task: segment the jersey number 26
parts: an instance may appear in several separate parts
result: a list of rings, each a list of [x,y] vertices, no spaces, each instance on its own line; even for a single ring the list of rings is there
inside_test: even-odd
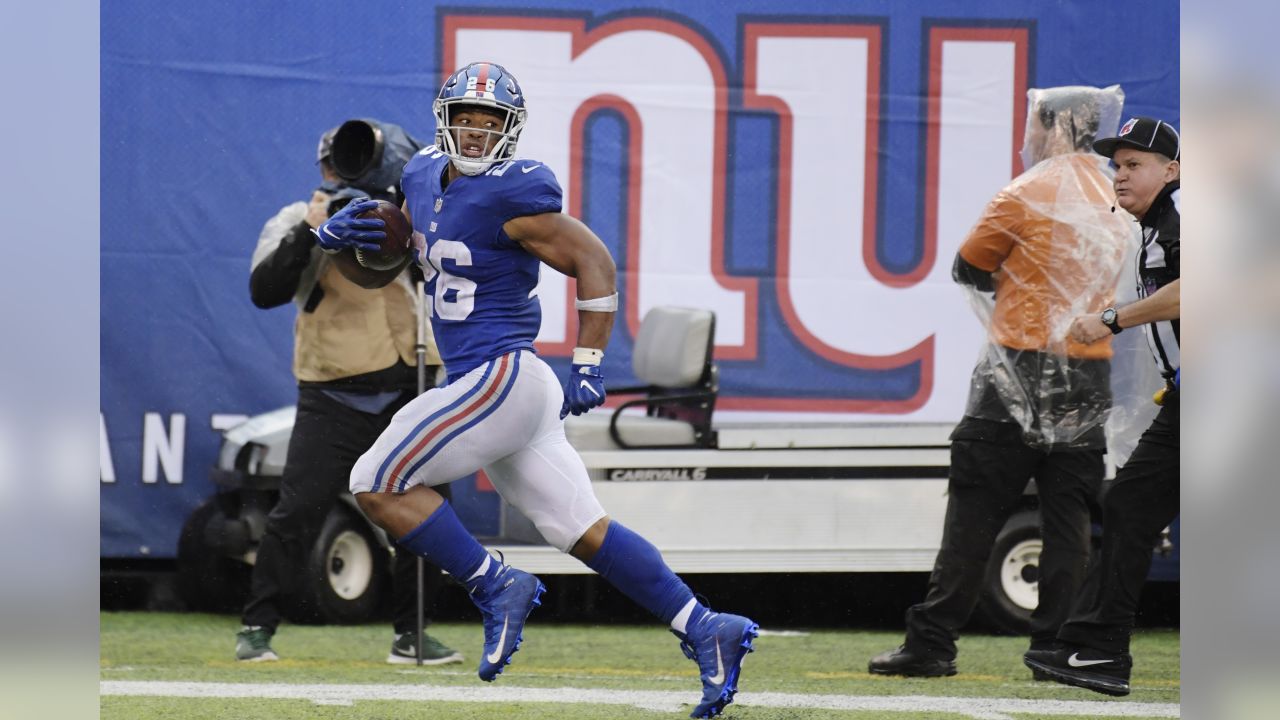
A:
[[[447,258],[459,266],[470,266],[472,262],[471,253],[465,244],[457,241],[441,239],[432,244],[429,254],[429,262],[423,269],[425,279],[428,283],[435,279],[434,297],[426,299],[430,316],[453,321],[465,320],[473,311],[476,283],[468,279],[456,276],[443,269],[443,260]]]

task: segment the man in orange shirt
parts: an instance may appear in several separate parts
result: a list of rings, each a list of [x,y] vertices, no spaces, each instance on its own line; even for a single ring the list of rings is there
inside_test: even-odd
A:
[[[1111,403],[1109,338],[1084,345],[1067,337],[1072,318],[1084,312],[1099,311],[1111,304],[1131,232],[1126,216],[1115,214],[1105,158],[1090,152],[1094,139],[1115,134],[1123,97],[1118,88],[1065,87],[1031,91],[1023,162],[1030,167],[993,198],[959,250],[952,273],[956,281],[970,288],[971,300],[989,328],[989,340],[975,368],[965,415],[953,432],[946,525],[925,601],[908,609],[905,644],[871,659],[869,671],[881,675],[947,676],[956,674],[956,638],[976,607],[995,538],[1016,509],[1029,480],[1034,476],[1041,510],[1040,603],[1031,618],[1032,649],[1052,644],[1084,575],[1089,552],[1090,507],[1094,504],[1104,475],[1105,423]]]

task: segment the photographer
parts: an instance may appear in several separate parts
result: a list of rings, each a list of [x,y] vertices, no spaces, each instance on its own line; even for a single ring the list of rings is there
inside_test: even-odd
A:
[[[288,204],[265,224],[252,258],[250,293],[255,306],[266,309],[292,302],[297,306],[293,366],[299,389],[298,405],[278,500],[269,515],[252,574],[251,593],[242,615],[244,627],[237,635],[236,656],[241,661],[277,660],[269,642],[281,620],[278,603],[298,588],[296,572],[339,494],[347,489],[351,468],[403,405],[414,398],[417,390],[415,293],[408,273],[381,289],[365,290],[343,277],[310,232],[354,197],[372,194],[398,203],[399,169],[417,148],[401,129],[373,121],[353,120],[322,135],[316,157],[323,181],[308,201]],[[417,562],[413,553],[397,552],[393,568],[394,636],[388,663],[417,662]],[[460,662],[462,655],[424,634],[421,654],[426,664]],[[427,378],[433,378],[441,360],[427,333]],[[441,581],[439,570],[427,567],[427,604]],[[341,173],[334,165],[342,149]]]

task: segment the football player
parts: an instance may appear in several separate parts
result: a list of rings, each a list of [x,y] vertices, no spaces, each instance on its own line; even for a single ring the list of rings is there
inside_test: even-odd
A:
[[[451,507],[432,487],[483,469],[503,498],[530,519],[551,545],[574,556],[672,628],[685,654],[699,665],[704,694],[691,717],[713,717],[732,701],[742,662],[759,630],[747,617],[710,611],[666,564],[654,545],[609,517],[596,498],[582,460],[564,436],[563,417],[588,411],[606,399],[600,365],[616,312],[615,265],[606,247],[588,227],[562,211],[562,191],[551,169],[536,160],[515,159],[516,145],[527,118],[524,94],[511,72],[496,64],[479,61],[450,75],[435,100],[436,144],[419,152],[404,168],[402,184],[418,260],[427,278],[433,332],[448,373],[448,383],[410,402],[353,468],[350,488],[365,513],[405,547],[435,563],[465,585],[484,618],[485,642],[478,673],[482,680],[493,681],[520,645],[525,620],[545,589],[538,578],[496,560],[464,529]],[[533,349],[542,318],[536,290],[541,262],[577,280],[579,331],[569,376],[563,386]],[[355,217],[373,204],[355,201],[320,230],[323,242],[335,247],[381,238],[382,221]]]

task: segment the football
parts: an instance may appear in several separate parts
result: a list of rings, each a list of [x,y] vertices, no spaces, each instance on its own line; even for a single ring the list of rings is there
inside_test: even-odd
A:
[[[354,249],[344,250],[333,255],[333,261],[343,275],[352,282],[366,289],[377,289],[390,284],[410,262],[412,256],[410,241],[412,229],[408,220],[397,206],[384,200],[378,200],[376,207],[361,213],[360,217],[376,217],[384,220],[386,236],[377,252]]]
[[[377,200],[377,206],[358,215],[361,218],[377,218],[384,221],[386,237],[380,243],[381,249],[374,252],[354,248],[355,260],[363,267],[378,271],[388,270],[402,266],[404,260],[410,251],[411,225],[398,206],[384,200]]]

